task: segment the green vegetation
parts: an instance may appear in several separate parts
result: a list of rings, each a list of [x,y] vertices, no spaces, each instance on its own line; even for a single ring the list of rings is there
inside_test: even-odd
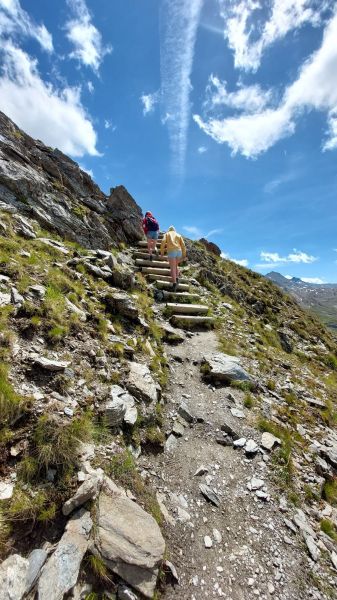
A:
[[[261,417],[258,422],[258,426],[261,431],[266,431],[272,434],[282,440],[281,447],[273,452],[271,461],[273,468],[276,482],[281,490],[289,494],[290,491],[294,491],[294,468],[292,459],[293,441],[293,437],[290,430],[285,427],[280,426]]]
[[[323,519],[320,524],[320,527],[322,531],[332,539],[337,542],[337,531],[335,526],[331,520],[327,519]]]
[[[332,479],[330,480],[325,482],[323,489],[323,497],[329,504],[333,505],[337,505],[337,479]]]
[[[28,400],[17,394],[8,379],[8,367],[4,363],[0,363],[0,430],[3,428],[14,425],[17,420],[23,415],[28,408],[29,404]]]

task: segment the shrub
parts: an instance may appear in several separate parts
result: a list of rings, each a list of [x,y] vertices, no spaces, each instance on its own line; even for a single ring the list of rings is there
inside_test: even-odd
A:
[[[330,481],[326,481],[323,488],[323,497],[329,504],[336,505],[337,503],[337,479],[331,479]]]
[[[243,403],[245,407],[249,409],[253,407],[254,403],[254,401],[253,396],[249,393],[248,392],[245,396]]]

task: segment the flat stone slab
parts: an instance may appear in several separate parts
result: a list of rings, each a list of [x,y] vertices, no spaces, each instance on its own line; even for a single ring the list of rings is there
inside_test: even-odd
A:
[[[0,566],[0,600],[21,600],[26,592],[26,581],[29,565],[29,561],[17,554],[13,554],[6,559]]]
[[[235,357],[221,353],[216,353],[211,355],[205,355],[202,360],[202,364],[205,370],[204,372],[208,379],[228,383],[232,381],[245,381],[250,382],[252,381],[251,377],[240,364],[240,360]]]
[[[58,544],[56,549],[44,567],[38,583],[38,600],[61,600],[68,591],[76,585],[82,560],[88,548],[89,542],[89,535],[92,528],[92,520],[88,511],[82,509],[70,519],[67,525],[66,530]]]
[[[158,525],[154,519],[139,506],[125,495],[106,491],[100,494],[98,505],[96,544],[97,549],[110,569],[135,589],[142,593],[146,598],[152,598],[155,590],[159,567],[163,559],[165,548],[165,543]]]
[[[59,361],[51,359],[46,358],[41,356],[36,356],[31,359],[34,365],[42,368],[49,371],[54,372],[59,372],[63,371],[70,366],[71,363],[67,361]]]
[[[157,402],[159,396],[158,391],[159,386],[155,382],[149,369],[145,364],[135,362],[131,362],[129,365],[129,372],[126,385],[131,394],[133,395],[138,399],[147,402]]]
[[[11,498],[13,494],[14,488],[14,484],[10,483],[2,482],[0,482],[0,500],[6,500]]]

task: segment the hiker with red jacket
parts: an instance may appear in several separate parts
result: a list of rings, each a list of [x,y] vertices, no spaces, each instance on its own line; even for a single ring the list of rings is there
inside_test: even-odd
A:
[[[153,258],[152,254],[156,251],[156,245],[159,235],[159,224],[150,211],[147,211],[144,218],[142,222],[142,227],[147,239],[147,244],[151,262]]]

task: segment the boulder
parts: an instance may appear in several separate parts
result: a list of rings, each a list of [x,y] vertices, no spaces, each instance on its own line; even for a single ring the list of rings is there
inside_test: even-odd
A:
[[[47,559],[48,554],[47,554],[46,550],[40,549],[35,549],[29,554],[28,559],[29,563],[27,575],[26,580],[26,594],[32,589],[38,578],[42,568],[44,564]]]
[[[68,368],[71,363],[66,361],[59,361],[51,359],[46,358],[42,356],[35,356],[31,359],[33,364],[46,370],[52,372],[61,372]]]
[[[79,318],[80,321],[84,322],[87,320],[87,316],[85,312],[79,308],[74,304],[67,298],[65,298],[66,305],[69,311],[72,313],[76,314]]]
[[[155,520],[138,505],[120,492],[106,489],[100,493],[98,504],[95,545],[101,556],[111,570],[122,578],[125,582],[148,598],[152,598],[155,590],[159,568],[162,561],[165,549],[165,543],[158,525]]]
[[[129,363],[129,372],[126,385],[131,394],[135,396],[139,400],[151,403],[152,402],[156,402],[159,398],[158,387],[154,380],[148,367],[144,364],[133,362]]]
[[[0,292],[0,306],[5,306],[10,304],[11,302],[11,294],[7,293]]]
[[[0,600],[21,600],[26,592],[26,581],[29,565],[29,561],[17,554],[13,554],[6,559],[0,566]]]
[[[65,594],[76,585],[82,560],[88,548],[89,541],[89,537],[92,527],[92,520],[88,511],[81,509],[78,513],[74,514],[66,526],[66,530],[58,544],[56,549],[44,567],[38,583],[38,600],[62,600]]]
[[[114,314],[118,314],[126,317],[131,320],[138,321],[139,319],[139,313],[138,309],[133,300],[127,293],[120,291],[122,292],[110,292],[105,296],[103,300],[107,306],[110,311]]]
[[[221,256],[221,249],[214,243],[204,238],[199,239],[199,243],[203,244],[207,251],[217,256]]]
[[[134,397],[118,385],[112,385],[110,392],[111,399],[107,400],[104,405],[100,410],[104,413],[107,425],[111,427],[115,427],[120,425],[124,422],[133,426],[137,419],[138,413]]]
[[[281,440],[272,434],[268,432],[264,432],[262,435],[261,442],[261,446],[266,450],[270,451],[275,447],[273,446],[279,445],[281,444]]]
[[[235,357],[221,353],[218,353],[204,356],[202,360],[202,366],[205,376],[210,380],[228,383],[232,381],[243,381],[252,382],[252,378],[243,368],[240,364],[240,360]]]
[[[123,265],[119,265],[112,269],[111,280],[113,285],[118,288],[125,290],[133,289],[135,285],[135,277],[134,273],[130,267]]]
[[[95,498],[101,486],[102,478],[93,476],[85,480],[82,484],[77,490],[74,496],[65,502],[62,509],[63,514],[67,516],[75,509],[80,507],[86,502]]]

